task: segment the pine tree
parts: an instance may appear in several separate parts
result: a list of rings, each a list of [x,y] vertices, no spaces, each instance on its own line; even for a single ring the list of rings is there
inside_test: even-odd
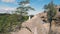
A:
[[[53,2],[52,0],[50,3],[44,6],[44,9],[48,10],[47,13],[47,17],[49,24],[50,22],[50,27],[49,34],[51,34],[51,30],[52,22],[53,19],[56,14],[56,7],[55,9],[56,6]]]

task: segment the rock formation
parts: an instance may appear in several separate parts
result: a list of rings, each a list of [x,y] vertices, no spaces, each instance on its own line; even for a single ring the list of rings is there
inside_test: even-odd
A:
[[[40,13],[36,15],[33,17],[31,17],[33,18],[22,23],[22,27],[28,27],[29,29],[29,30],[26,28],[20,28],[22,29],[17,32],[12,32],[12,34],[48,34],[49,32],[49,23],[46,22],[47,20],[47,13],[41,12],[43,13]],[[51,30],[52,28],[52,34],[60,34],[60,26],[57,26],[57,23],[54,21],[52,21],[52,25]],[[45,19],[46,21],[44,21]],[[31,30],[31,31],[30,32],[30,30]]]
[[[28,27],[31,31],[31,33],[28,29],[24,28],[20,28],[22,29],[18,32],[13,33],[16,34],[48,34],[49,28],[49,23],[47,23],[43,22],[41,18],[42,14],[40,13],[36,15],[32,18],[33,19],[28,20],[21,25],[24,27]],[[44,13],[43,15],[45,16],[47,14]]]

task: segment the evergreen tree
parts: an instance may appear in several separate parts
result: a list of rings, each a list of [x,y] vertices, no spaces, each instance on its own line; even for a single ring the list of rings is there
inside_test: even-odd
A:
[[[49,24],[50,22],[50,27],[49,34],[51,34],[51,30],[52,22],[53,19],[56,14],[56,7],[55,9],[56,6],[53,2],[52,0],[50,3],[44,6],[44,9],[48,10],[47,13],[47,17]]]

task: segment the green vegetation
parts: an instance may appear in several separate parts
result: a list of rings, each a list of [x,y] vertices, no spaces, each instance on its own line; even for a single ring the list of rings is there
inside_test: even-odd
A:
[[[4,33],[3,34],[10,32],[15,31],[16,26],[21,23],[19,20],[18,15],[12,14],[3,14],[5,15],[1,14],[0,17],[0,33]],[[23,16],[22,20],[23,18],[23,21],[26,21],[28,18],[28,16]]]
[[[26,1],[21,0],[23,1],[19,2],[19,6],[16,11],[17,14],[20,14],[20,22],[23,22],[22,18],[23,20],[23,16],[26,16],[28,14],[27,11],[32,10],[34,10],[34,8],[33,8],[28,4],[30,3],[29,0],[24,0]]]
[[[51,23],[53,19],[56,14],[56,7],[55,9],[56,6],[53,2],[52,0],[50,3],[44,6],[44,9],[48,10],[47,13],[47,17],[48,21],[50,24],[50,29],[49,34],[51,34],[51,28],[52,24]]]
[[[25,21],[26,21],[27,17],[24,16],[27,16],[29,10],[36,10],[29,5],[30,4],[30,0],[22,0],[22,1],[18,3],[19,7],[17,7],[17,9],[15,13],[19,15],[19,20],[17,20],[21,22],[20,23],[19,25],[18,23],[19,29],[23,26],[20,25]]]
[[[15,12],[14,14],[0,14],[0,33],[3,34],[10,34],[10,32],[14,31],[18,31],[16,30],[21,28],[21,26],[22,22],[26,21],[28,18],[28,16],[27,13],[28,15],[27,11],[32,10],[33,10],[35,9],[29,6],[26,5],[29,4],[29,0],[23,0],[25,1],[21,0],[23,1],[19,2],[19,6]],[[27,28],[28,28],[28,27],[27,26]]]

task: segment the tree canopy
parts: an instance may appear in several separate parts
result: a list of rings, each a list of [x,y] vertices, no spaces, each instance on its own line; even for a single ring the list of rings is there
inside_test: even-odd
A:
[[[56,14],[56,10],[57,11],[55,7],[57,6],[53,3],[53,1],[50,2],[50,3],[44,6],[44,9],[48,10],[47,11],[47,19],[50,24],[49,34],[52,34],[51,25],[52,27],[52,21]]]

